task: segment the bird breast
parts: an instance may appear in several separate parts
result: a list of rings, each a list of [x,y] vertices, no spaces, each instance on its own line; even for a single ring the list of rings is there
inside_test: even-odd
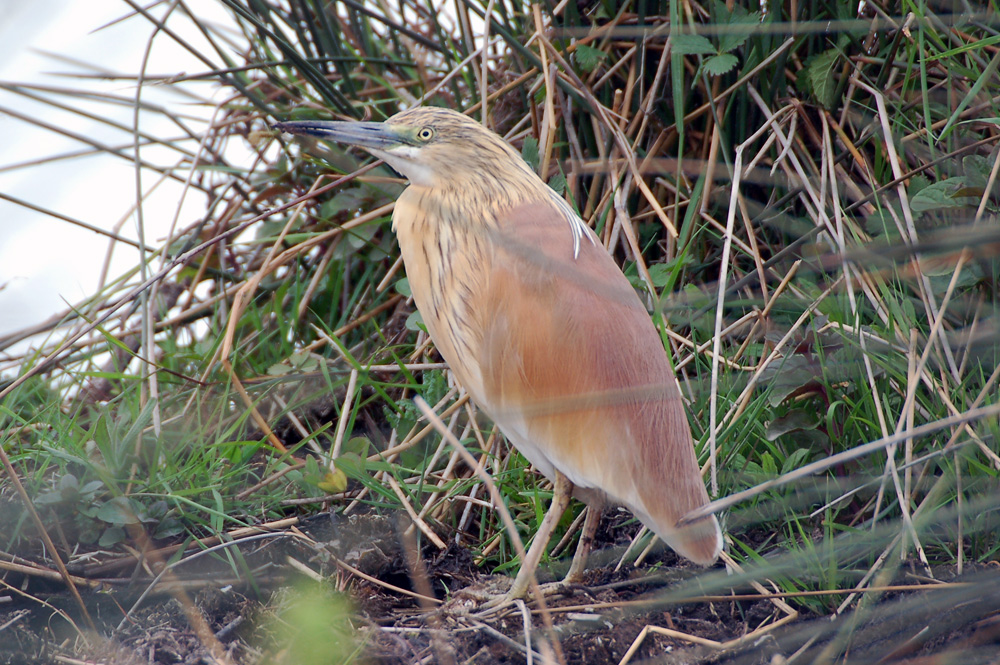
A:
[[[489,247],[480,233],[471,228],[472,221],[429,189],[410,185],[398,199],[394,210],[393,221],[412,294],[425,326],[439,352],[474,400],[483,405],[482,375],[476,362],[482,340],[483,323],[481,317],[485,286],[484,266],[491,262]]]

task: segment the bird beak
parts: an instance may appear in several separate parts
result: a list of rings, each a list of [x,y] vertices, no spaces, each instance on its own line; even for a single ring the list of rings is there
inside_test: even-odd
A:
[[[401,136],[388,125],[381,122],[336,121],[307,120],[274,123],[274,128],[293,135],[302,135],[370,149],[384,151],[399,146],[404,142]]]

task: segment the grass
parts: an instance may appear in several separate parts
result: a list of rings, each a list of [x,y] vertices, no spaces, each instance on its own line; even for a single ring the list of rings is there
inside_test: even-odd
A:
[[[514,545],[478,481],[411,403],[420,394],[492,474],[524,540],[537,528],[552,490],[449,382],[410,302],[387,210],[403,185],[388,168],[337,146],[285,144],[267,128],[272,119],[341,116],[381,119],[417,102],[450,106],[486,117],[594,227],[649,304],[681,383],[712,495],[725,497],[833,458],[816,474],[765,487],[724,512],[730,551],[746,577],[704,579],[708,589],[765,578],[784,591],[836,591],[892,581],[911,568],[925,576],[997,560],[998,292],[997,6],[975,14],[942,15],[926,3],[867,4],[860,16],[845,6],[769,7],[766,15],[720,4],[628,3],[526,7],[504,0],[437,5],[405,0],[390,8],[338,3],[333,14],[316,14],[312,3],[261,5],[225,1],[238,33],[164,7],[164,24],[190,22],[202,32],[206,76],[226,93],[210,124],[196,125],[178,109],[149,110],[177,120],[186,138],[136,137],[120,126],[124,156],[154,140],[180,160],[178,169],[149,168],[206,195],[203,215],[179,217],[171,235],[144,254],[144,262],[44,326],[0,338],[0,443],[59,550],[76,571],[94,552],[126,569],[144,538],[163,546],[322,510],[408,512],[419,516],[421,546],[436,549],[428,533],[471,549],[485,572],[516,566]],[[842,613],[860,621],[878,612],[855,596],[789,598],[802,613]],[[3,517],[2,551],[43,561],[31,521]],[[73,90],[26,84],[4,90],[70,104],[88,93],[84,77]],[[895,436],[873,453],[840,461],[834,455]],[[482,15],[492,10],[485,63]],[[948,426],[911,437],[905,433],[944,421]],[[16,505],[12,483],[4,483],[0,498]],[[137,27],[152,15],[134,6]],[[577,506],[553,542],[571,528]],[[234,143],[246,158],[230,161]]]

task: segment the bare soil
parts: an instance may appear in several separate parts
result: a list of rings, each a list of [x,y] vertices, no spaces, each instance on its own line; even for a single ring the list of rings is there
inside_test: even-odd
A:
[[[779,663],[798,653],[796,662],[815,663],[824,652],[834,655],[833,663],[1000,663],[1000,568],[982,565],[960,577],[936,570],[936,578],[950,583],[934,591],[896,591],[873,598],[862,613],[837,618],[801,611],[796,620],[727,650],[712,645],[734,640],[784,616],[770,600],[746,599],[639,605],[635,602],[663,595],[704,571],[686,566],[667,550],[642,565],[615,571],[607,550],[598,554],[584,586],[548,600],[552,629],[533,603],[487,617],[474,616],[483,596],[501,592],[510,578],[485,574],[475,566],[470,551],[453,545],[443,552],[425,550],[414,570],[403,553],[395,521],[381,517],[330,518],[324,515],[298,526],[302,536],[293,533],[243,544],[239,556],[221,552],[177,565],[175,581],[162,583],[139,601],[152,579],[144,566],[125,565],[99,589],[80,588],[99,633],[87,631],[81,613],[61,582],[7,572],[0,595],[0,663],[52,663],[163,664],[212,662],[206,644],[192,628],[177,591],[182,588],[236,664],[293,662],[281,640],[289,628],[282,612],[298,601],[288,590],[306,577],[302,570],[316,571],[330,589],[341,589],[351,598],[352,612],[341,620],[348,622],[353,641],[331,645],[318,662],[379,664],[452,663],[503,664],[526,663],[529,643],[535,663],[555,647],[565,663],[618,663],[647,625],[677,631],[670,635],[649,633],[631,658],[630,663]],[[409,591],[430,588],[435,597],[448,600],[443,610],[383,585],[387,584]],[[348,570],[349,565],[378,581],[369,581]],[[602,544],[618,539],[603,531]]]

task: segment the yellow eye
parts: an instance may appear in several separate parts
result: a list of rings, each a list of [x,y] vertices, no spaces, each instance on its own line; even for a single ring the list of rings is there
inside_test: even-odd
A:
[[[420,129],[417,133],[417,138],[422,141],[427,142],[431,140],[434,136],[434,130],[429,127],[425,127]]]

